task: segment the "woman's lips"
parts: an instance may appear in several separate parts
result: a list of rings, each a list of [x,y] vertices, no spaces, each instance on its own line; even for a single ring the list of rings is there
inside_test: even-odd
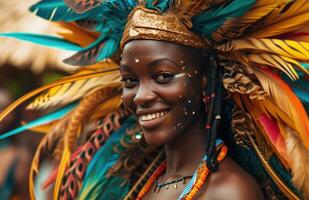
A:
[[[167,113],[168,113],[168,110],[163,110],[165,111],[151,112],[153,113],[144,114],[139,116],[139,123],[142,128],[147,129],[152,129],[157,127],[162,123],[163,123]]]

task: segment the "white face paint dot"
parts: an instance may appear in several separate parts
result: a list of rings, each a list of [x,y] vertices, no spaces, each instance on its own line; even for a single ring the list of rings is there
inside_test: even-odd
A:
[[[134,61],[136,62],[134,63],[139,63],[141,61],[137,58],[136,57]]]

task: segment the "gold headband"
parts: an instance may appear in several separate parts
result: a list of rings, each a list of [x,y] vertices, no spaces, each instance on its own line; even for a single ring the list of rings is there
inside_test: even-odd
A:
[[[168,12],[161,14],[158,11],[146,9],[144,6],[137,6],[132,12],[129,16],[127,25],[126,25],[120,45],[122,50],[126,43],[132,40],[141,39],[148,39],[153,40],[166,41],[188,46],[196,48],[206,48],[206,43],[204,39],[198,35],[188,30],[181,22],[173,12]]]

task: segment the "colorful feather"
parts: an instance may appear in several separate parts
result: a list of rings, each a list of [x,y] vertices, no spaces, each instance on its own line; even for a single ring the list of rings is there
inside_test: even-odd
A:
[[[9,106],[4,110],[0,113],[0,123],[3,119],[3,118],[7,116],[10,112],[23,103],[27,100],[38,94],[39,94],[44,91],[57,86],[60,85],[70,82],[78,81],[79,80],[91,78],[101,76],[107,73],[110,73],[114,71],[118,70],[118,68],[114,68],[116,69],[103,70],[90,73],[87,73],[72,77],[60,79],[60,80],[54,82],[41,87],[30,92],[18,99]]]
[[[55,147],[57,147],[57,143],[60,142],[61,137],[67,126],[71,114],[68,114],[61,120],[56,123],[51,127],[49,132],[42,138],[37,148],[32,161],[30,169],[29,178],[29,192],[30,198],[31,200],[35,200],[34,187],[34,177],[39,173],[39,169],[41,158],[42,152],[45,151],[50,152],[48,153],[53,153]]]
[[[83,98],[78,106],[74,111],[71,118],[66,131],[64,135],[64,146],[62,154],[56,181],[55,184],[54,194],[54,198],[57,199],[59,195],[59,191],[64,173],[70,158],[72,150],[76,143],[77,139],[80,135],[81,129],[84,123],[86,118],[97,108],[97,106],[116,94],[119,94],[119,89],[113,87],[105,87],[99,90],[94,91]]]
[[[120,87],[120,75],[119,71],[113,71],[101,76],[90,78],[80,79],[80,80],[69,82],[68,80],[66,83],[53,87],[46,91],[35,99],[34,101],[29,104],[28,109],[43,109],[52,107],[57,106],[62,106],[79,99],[92,90],[96,88],[107,86],[115,83],[115,87]],[[87,73],[94,73],[102,69],[110,69],[117,68],[117,65],[111,62],[106,62],[95,65],[97,66],[89,66],[81,69],[77,72],[70,76],[66,76],[67,81],[68,79],[84,75]]]
[[[29,129],[43,125],[50,123],[61,118],[65,115],[71,111],[75,108],[77,104],[75,103],[73,103],[52,113],[45,115],[42,117],[28,123],[22,126],[8,132],[0,135],[0,140],[7,138],[22,132]]]
[[[255,74],[259,80],[263,88],[270,96],[273,100],[276,105],[289,116],[289,118],[293,120],[293,125],[294,123],[295,130],[304,143],[304,146],[309,150],[309,119],[307,114],[302,104],[297,97],[290,88],[280,77],[273,73],[268,70],[262,70],[263,73],[255,70]]]
[[[108,177],[107,175],[109,168],[113,166],[116,162],[119,156],[120,155],[114,152],[114,146],[119,143],[121,138],[128,128],[135,125],[135,120],[129,117],[119,130],[112,134],[110,138],[102,148],[96,153],[94,157],[91,161],[87,169],[81,190],[77,199],[82,200],[91,199],[95,200],[102,199],[121,199],[125,196],[128,191],[128,184],[124,184],[123,188],[118,186],[123,184],[125,180],[124,178],[115,176]],[[110,192],[104,192],[108,190]],[[104,188],[104,190],[101,189]]]
[[[62,49],[66,50],[77,51],[81,50],[82,48],[78,45],[67,41],[61,38],[52,36],[42,35],[37,34],[25,33],[17,32],[19,33],[0,33],[0,37],[9,37],[26,41],[38,44],[45,46]]]

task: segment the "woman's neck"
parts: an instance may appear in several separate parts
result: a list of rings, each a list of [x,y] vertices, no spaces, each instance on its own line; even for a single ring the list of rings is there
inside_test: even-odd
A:
[[[166,172],[163,178],[165,180],[169,178],[176,178],[176,177],[192,175],[200,162],[202,158],[205,155],[206,145],[204,127],[204,123],[201,117],[197,122],[186,131],[180,135],[173,141],[170,143],[165,145],[164,148],[166,156],[167,164]]]

